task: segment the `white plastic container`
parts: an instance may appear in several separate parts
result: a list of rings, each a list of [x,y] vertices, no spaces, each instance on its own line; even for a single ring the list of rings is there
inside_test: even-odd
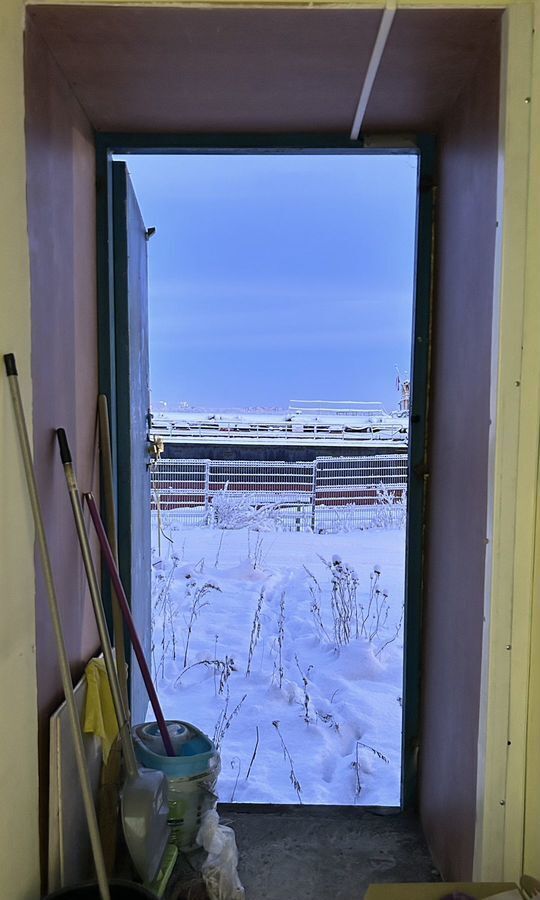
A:
[[[211,772],[189,778],[172,778],[167,775],[168,787],[167,796],[169,804],[169,822],[176,845],[183,852],[188,852],[197,848],[196,839],[204,813],[215,807],[218,798],[214,791],[215,784],[220,770],[219,756],[216,756],[216,765]]]

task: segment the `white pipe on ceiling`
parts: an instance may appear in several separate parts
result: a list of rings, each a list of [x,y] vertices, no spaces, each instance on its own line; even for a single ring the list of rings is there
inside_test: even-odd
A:
[[[388,0],[382,15],[377,36],[375,41],[356,110],[350,136],[351,140],[357,140],[358,138],[375,80],[387,42],[396,11],[396,0]]]

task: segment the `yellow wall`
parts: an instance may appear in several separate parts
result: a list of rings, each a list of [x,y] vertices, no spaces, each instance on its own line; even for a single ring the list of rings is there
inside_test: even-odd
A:
[[[290,7],[294,8],[311,7],[380,8],[385,6],[384,0],[55,0],[54,5],[91,5],[96,6],[113,5],[117,6],[204,7],[212,6],[221,7]],[[527,0],[468,0],[421,0],[398,0],[397,7],[426,8],[505,7],[514,3],[525,3]],[[32,0],[34,5],[45,5],[50,4],[52,0]]]
[[[527,154],[529,181],[521,211],[525,219],[530,251],[523,260],[521,243],[512,262],[512,248],[504,265],[527,271],[522,293],[509,292],[501,300],[501,309],[516,308],[497,338],[503,364],[509,355],[511,365],[499,367],[499,394],[497,408],[497,431],[493,436],[493,500],[495,529],[492,538],[490,614],[490,654],[486,662],[486,745],[479,755],[489,761],[506,752],[499,744],[504,732],[500,703],[488,700],[502,685],[497,670],[505,682],[505,645],[500,636],[514,635],[512,654],[519,664],[509,671],[505,686],[511,710],[521,710],[528,683],[528,641],[533,608],[531,538],[531,477],[537,457],[540,386],[537,364],[540,359],[540,327],[532,312],[538,303],[538,264],[540,241],[540,195],[530,184],[540,184],[538,139],[532,139],[532,155]],[[4,376],[0,377],[0,591],[0,722],[7,723],[0,746],[1,794],[0,867],[0,896],[17,900],[35,900],[39,895],[37,808],[37,734],[34,614],[33,534],[21,467],[17,456],[12,415]],[[23,83],[23,0],[0,0],[0,206],[3,226],[0,244],[0,350],[17,354],[26,409],[30,412],[30,299],[26,212]],[[530,865],[540,858],[538,814],[540,803],[538,748],[529,747],[528,779],[521,750],[503,768],[492,765],[479,806],[479,819],[488,831],[494,818],[485,804],[499,804],[497,788],[521,783],[528,813],[524,818],[521,792],[508,820],[498,819],[478,864],[478,874],[486,874],[496,857],[503,858],[508,874],[514,875],[519,867],[519,845],[515,845],[513,822],[525,821],[526,862]],[[538,711],[540,707],[539,648],[536,642],[529,707],[536,714],[531,735],[538,733]],[[405,0],[402,6],[482,6],[505,5],[488,0],[438,2]],[[516,401],[516,381],[527,386],[518,437],[506,429],[513,424]],[[533,121],[538,121],[540,81],[537,58],[531,92]],[[515,438],[516,446],[508,456],[510,468],[498,451]],[[515,724],[522,745],[528,729],[523,715]],[[523,329],[532,314],[532,328],[527,327],[525,354],[520,354]],[[530,132],[520,125],[519,144],[529,146]],[[509,622],[500,629],[492,626],[510,610]],[[96,0],[102,3],[137,5],[130,0]],[[68,3],[97,2],[93,0],[62,0]],[[518,105],[526,102],[527,96],[512,99]],[[505,541],[498,540],[504,525]],[[538,589],[534,598],[538,616]],[[499,723],[495,729],[489,725],[492,719]]]
[[[539,684],[531,683],[532,618],[535,601],[533,584],[540,411],[540,307],[538,303],[540,247],[539,109],[540,87],[538,25],[534,31],[540,4],[513,4],[505,14],[502,69],[497,263],[494,290],[492,423],[490,477],[492,485],[487,527],[487,553],[481,735],[479,743],[476,860],[476,877],[517,878],[525,863],[530,873],[540,877],[540,847],[531,830],[532,818],[525,818],[524,810],[538,805],[538,782],[532,776],[535,761],[526,750],[531,711],[540,704]],[[536,843],[533,855],[523,849]]]
[[[37,809],[37,735],[34,605],[33,531],[16,442],[10,400],[2,367],[0,382],[0,587],[0,720],[2,724],[0,759],[0,782],[2,786],[0,825],[0,897],[32,900],[39,896]],[[2,353],[15,352],[20,368],[24,403],[30,413],[30,320],[29,269],[26,220],[23,73],[23,10],[20,0],[3,0],[0,9],[0,205],[4,225],[0,242],[0,349]]]
[[[525,791],[525,828],[524,869],[540,879],[540,480],[536,497],[536,536],[531,618],[531,633],[530,688],[528,702],[527,745],[526,749],[527,761]],[[533,91],[537,101],[532,109],[531,134],[537,136],[532,148],[530,164],[533,198],[529,208],[528,222],[529,242],[529,277],[528,292],[533,301],[527,328],[527,342],[533,345],[528,351],[532,362],[526,366],[531,375],[533,396],[538,404],[540,360],[534,356],[540,331],[540,105],[540,4],[537,4],[535,14],[535,29],[533,40],[536,44],[532,71]],[[540,460],[537,456],[536,463],[537,479],[540,464]]]
[[[540,489],[538,495],[538,511],[536,529],[536,562],[534,600],[532,623],[532,639],[535,649],[531,662],[531,687],[529,699],[529,711],[527,745],[527,755],[528,759],[526,791],[525,822],[524,870],[540,878],[540,679],[540,598]]]

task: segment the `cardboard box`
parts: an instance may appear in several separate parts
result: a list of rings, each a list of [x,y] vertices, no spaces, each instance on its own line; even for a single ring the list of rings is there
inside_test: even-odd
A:
[[[494,895],[510,891],[517,890],[517,885],[513,883],[440,883],[379,884],[370,886],[363,900],[439,900],[453,892],[460,891],[468,894],[478,900],[484,900]]]

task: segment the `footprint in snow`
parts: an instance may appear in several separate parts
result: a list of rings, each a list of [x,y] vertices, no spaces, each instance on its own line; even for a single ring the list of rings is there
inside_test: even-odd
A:
[[[332,753],[327,755],[322,762],[322,778],[324,782],[328,783],[332,782],[336,767],[336,755]]]

